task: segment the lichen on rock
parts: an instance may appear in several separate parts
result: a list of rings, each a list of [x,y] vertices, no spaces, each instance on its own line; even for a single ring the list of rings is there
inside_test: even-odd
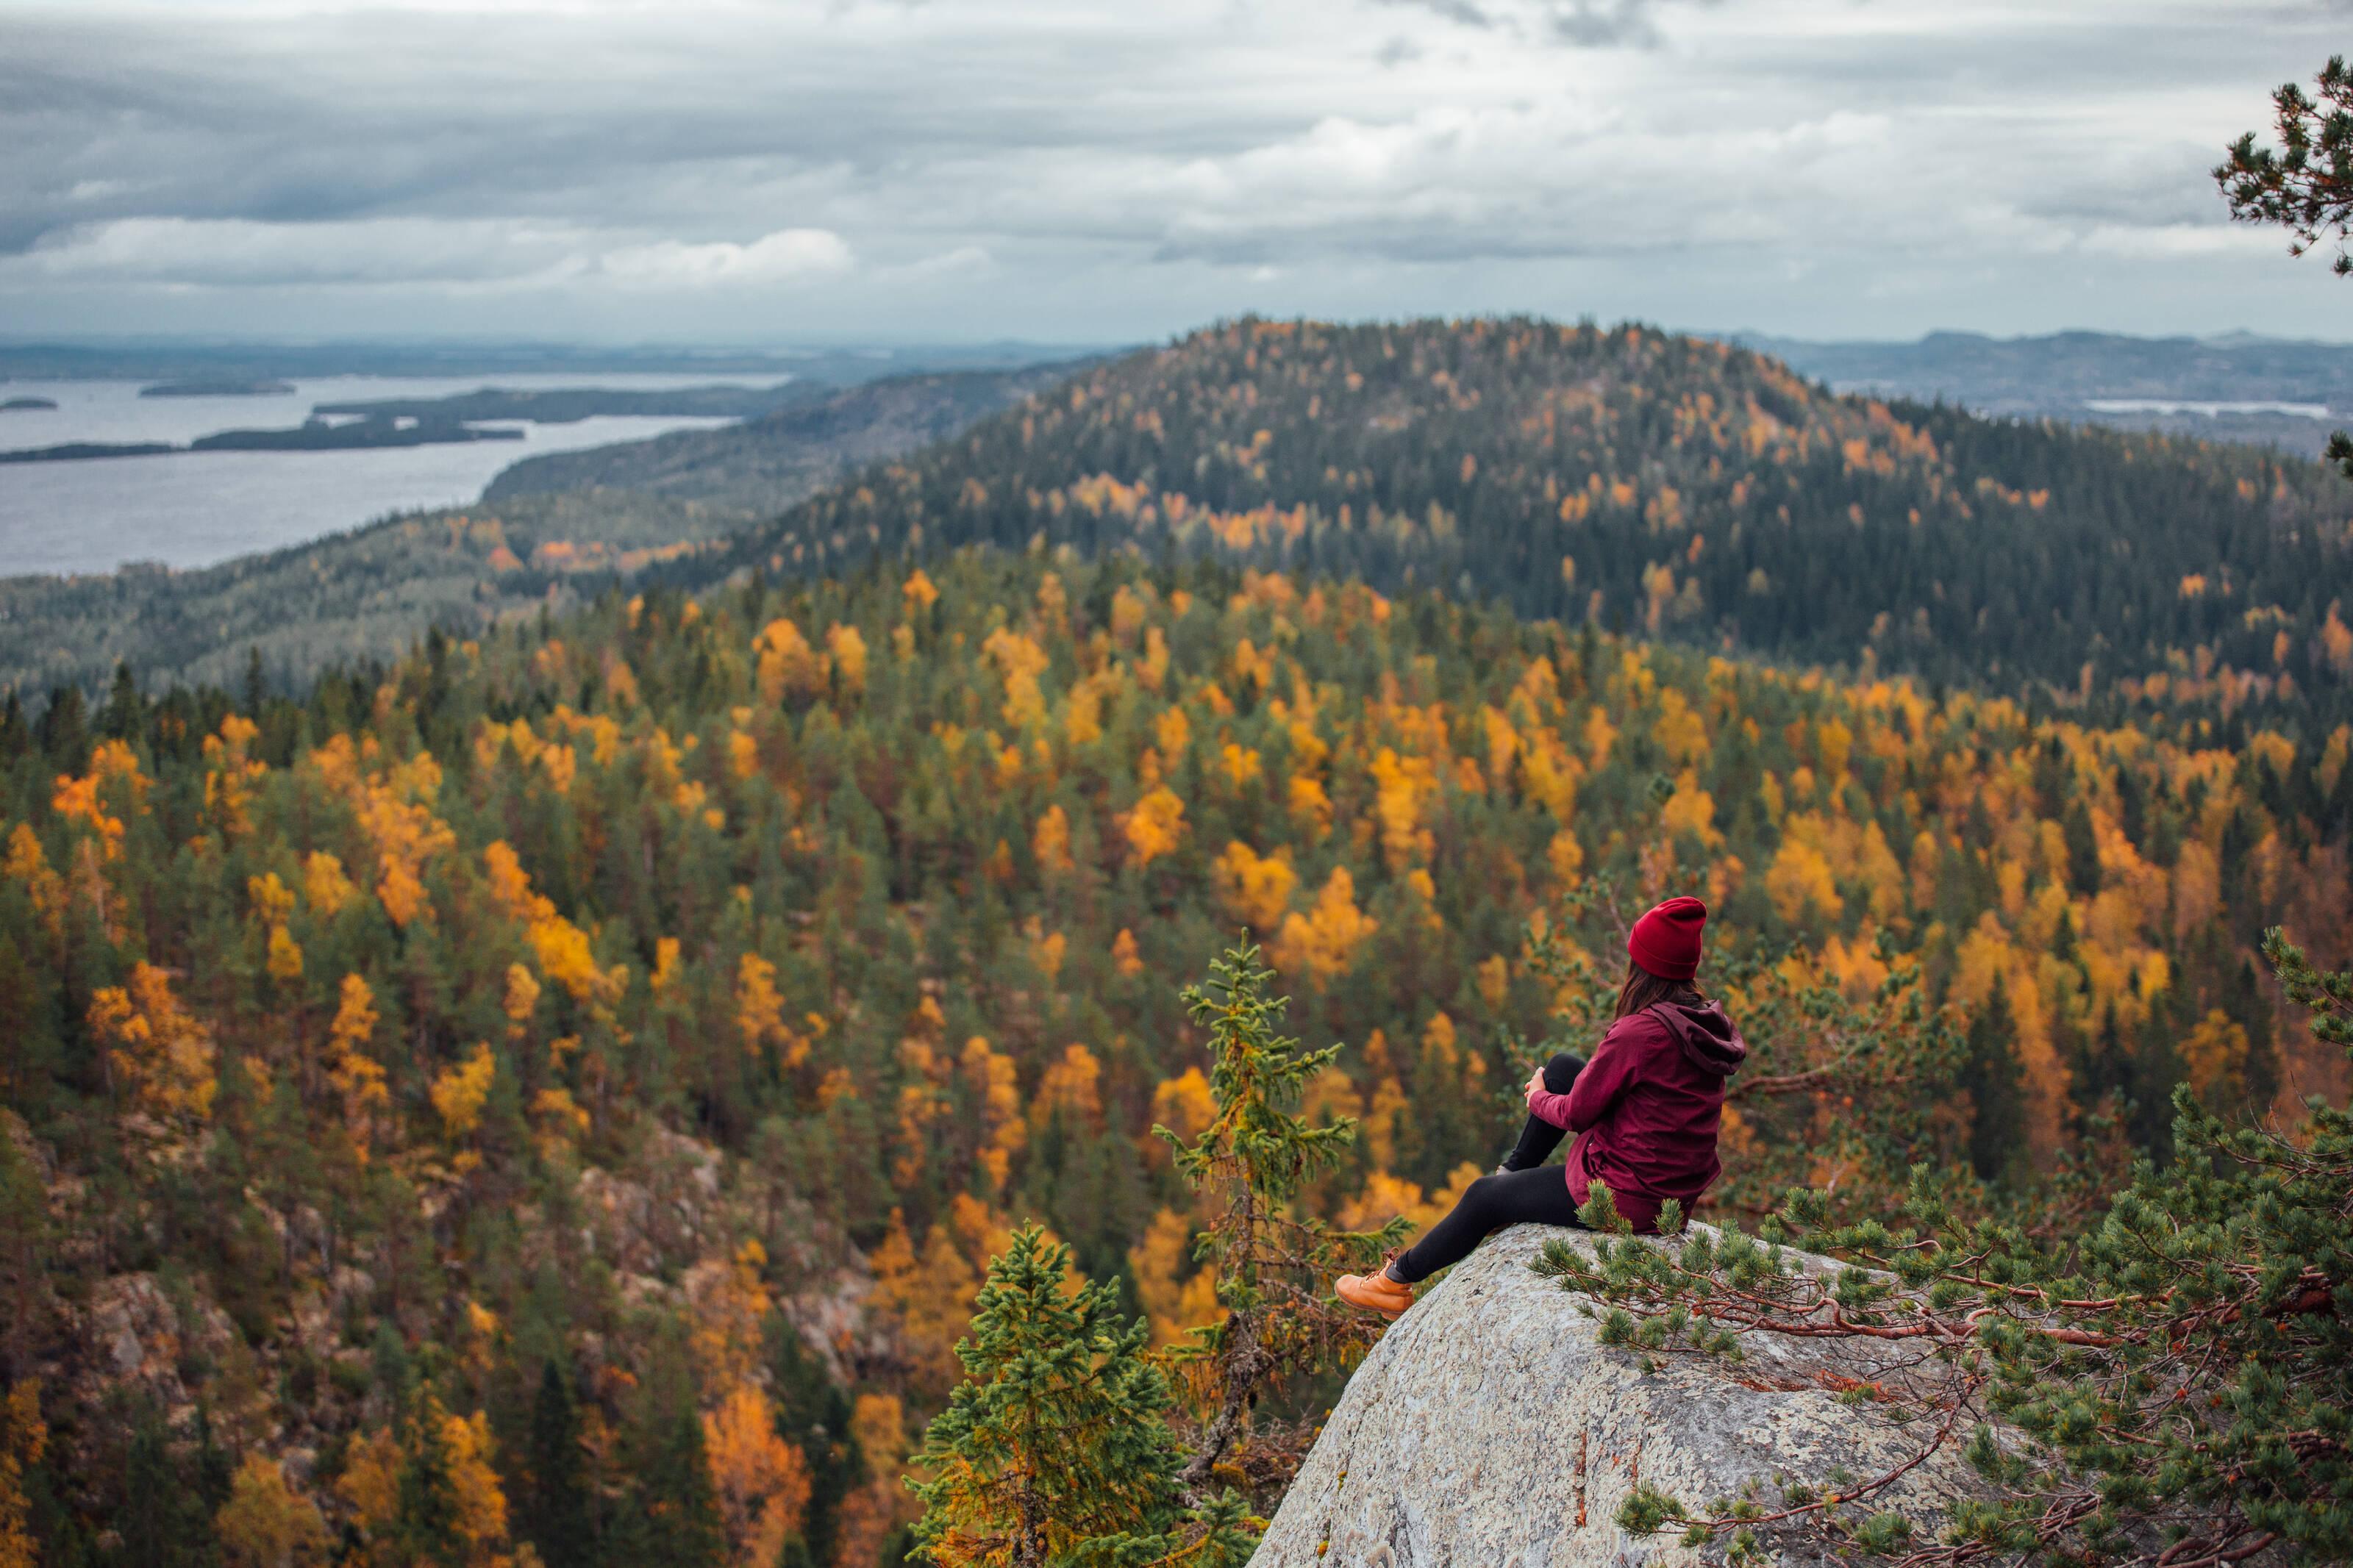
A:
[[[1852,1393],[1886,1373],[1895,1358],[1883,1342],[1747,1337],[1741,1362],[1673,1355],[1646,1372],[1640,1352],[1605,1348],[1581,1299],[1531,1271],[1547,1239],[1590,1247],[1585,1234],[1523,1225],[1496,1234],[1398,1321],[1355,1373],[1252,1559],[1254,1568],[1568,1568],[1582,1564],[1690,1563],[1721,1558],[1717,1546],[1688,1548],[1675,1531],[1636,1537],[1620,1528],[1618,1510],[1641,1482],[1697,1505],[1753,1490],[1770,1510],[1785,1482],[1878,1478],[1929,1445],[1930,1432]],[[1953,1499],[1980,1490],[1973,1470],[1947,1447],[1858,1505],[1862,1512],[1898,1512],[1930,1535]],[[1789,1565],[1820,1555],[1820,1535],[1793,1528],[1765,1542]]]

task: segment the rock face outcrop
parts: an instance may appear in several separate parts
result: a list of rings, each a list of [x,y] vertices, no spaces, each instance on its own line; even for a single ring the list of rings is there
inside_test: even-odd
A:
[[[1721,1553],[1685,1549],[1677,1531],[1629,1537],[1615,1516],[1639,1479],[1700,1509],[1757,1482],[1770,1510],[1783,1478],[1823,1485],[1841,1468],[1862,1481],[1891,1470],[1927,1442],[1926,1424],[1900,1426],[1884,1408],[1837,1397],[1901,1358],[1883,1343],[1748,1336],[1741,1363],[1673,1355],[1646,1374],[1636,1353],[1603,1348],[1577,1298],[1529,1270],[1548,1238],[1590,1245],[1584,1235],[1523,1225],[1497,1234],[1394,1324],[1353,1376],[1252,1559],[1253,1568],[1534,1568],[1704,1562]],[[1974,1473],[1947,1448],[1858,1506],[1862,1513],[1895,1510],[1933,1537],[1948,1500],[1976,1490]],[[1819,1556],[1812,1530],[1786,1530],[1765,1542],[1792,1566]]]

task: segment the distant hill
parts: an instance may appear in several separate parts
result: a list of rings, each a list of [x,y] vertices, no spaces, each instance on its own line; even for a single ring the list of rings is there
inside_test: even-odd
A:
[[[2353,345],[2269,339],[2242,333],[2221,338],[2144,338],[2082,331],[2012,339],[1945,331],[1911,342],[1823,342],[1736,332],[1735,342],[1783,360],[1803,374],[1827,381],[1836,390],[1957,402],[1982,414],[2055,416],[2130,428],[2268,444],[2305,455],[2317,455],[2330,429],[2353,422]],[[2305,405],[2308,410],[2198,411],[2181,405]],[[2172,408],[2099,406],[2132,403],[2178,405]]]
[[[1732,345],[1633,326],[1605,330],[1520,320],[1356,326],[1245,321],[1095,366],[1050,399],[997,416],[911,459],[876,468],[659,574],[690,584],[745,568],[820,574],[866,554],[978,542],[1208,553],[1241,563],[1356,574],[1386,591],[1433,586],[1515,608],[1844,668],[1906,668],[1955,683],[2084,689],[2162,674],[2167,692],[2216,694],[2224,666],[2240,697],[2353,683],[2351,489],[2320,466],[2257,450],[1830,394],[1776,360]]]

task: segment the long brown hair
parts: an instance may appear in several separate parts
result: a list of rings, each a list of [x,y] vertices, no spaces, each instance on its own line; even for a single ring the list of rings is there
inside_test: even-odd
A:
[[[1664,979],[1630,962],[1618,997],[1613,1019],[1621,1019],[1661,1004],[1696,1005],[1706,1000],[1693,981]]]

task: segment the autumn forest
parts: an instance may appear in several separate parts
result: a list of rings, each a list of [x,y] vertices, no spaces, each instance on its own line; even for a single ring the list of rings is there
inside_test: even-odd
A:
[[[1183,1348],[1231,1308],[1196,1241],[1219,1217],[1181,1153],[1221,1115],[1206,1016],[1182,996],[1228,949],[1256,945],[1305,1046],[1341,1047],[1301,1085],[1304,1125],[1355,1128],[1285,1200],[1286,1214],[1350,1234],[1426,1225],[1504,1150],[1530,1064],[1599,1032],[1631,913],[1667,892],[1697,891],[1715,910],[1706,984],[1734,1005],[1756,1053],[1733,1089],[1709,1218],[1757,1222],[1801,1183],[1855,1220],[1893,1211],[1916,1163],[1956,1209],[2048,1237],[2083,1222],[2137,1160],[2168,1161],[2177,1089],[2219,1114],[2294,1122],[2307,1096],[2346,1101],[2347,1058],[2287,1006],[2259,945],[2272,926],[2341,966],[2353,893],[2353,501],[2327,468],[2270,453],[1838,397],[1753,353],[1647,330],[1493,321],[1342,328],[1250,320],[1104,364],[761,524],[607,581],[588,609],[433,635],[399,659],[231,692],[150,682],[6,699],[0,735],[0,1564],[842,1564],[905,1561],[939,1454],[924,1455],[990,1262],[1035,1222],[1169,1366],[1172,1431],[1201,1431],[1219,1392]],[[1352,1352],[1345,1346],[1258,1405],[1217,1476],[1247,1519],[1264,1515]]]

